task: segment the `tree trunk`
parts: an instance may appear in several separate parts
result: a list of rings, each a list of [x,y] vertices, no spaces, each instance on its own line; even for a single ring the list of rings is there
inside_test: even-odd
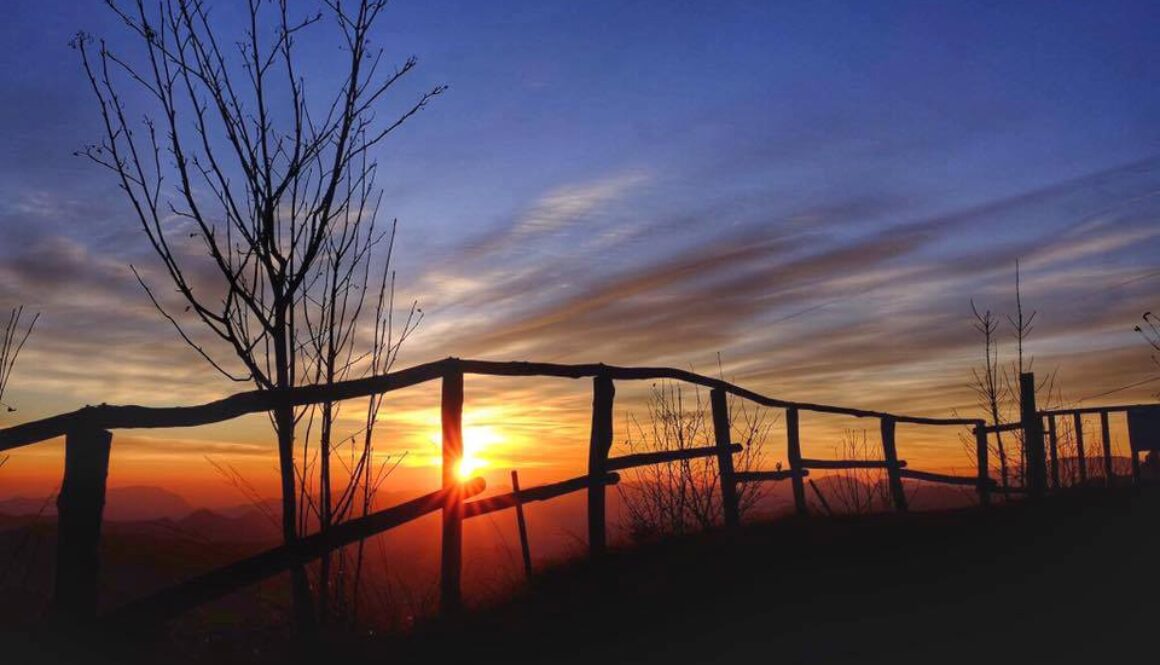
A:
[[[319,504],[319,532],[327,535],[333,522],[330,467],[331,445],[334,411],[333,403],[327,401],[323,406],[322,428],[320,439],[320,451]],[[319,622],[324,625],[328,622],[329,608],[331,593],[331,574],[332,552],[328,550],[321,558],[319,570],[317,607]],[[333,374],[328,376],[328,385],[333,385]]]
[[[274,410],[274,422],[278,441],[279,467],[282,495],[282,527],[284,543],[289,547],[298,541],[294,454],[295,440],[295,420],[293,407],[288,404],[279,404]],[[275,307],[275,323],[273,337],[277,389],[287,390],[293,387],[291,341],[289,337],[289,325],[286,306]],[[304,632],[313,629],[314,618],[309,586],[304,566],[299,565],[291,568],[291,587],[294,619],[299,630]],[[276,283],[274,287],[276,302],[282,299],[280,286]]]
[[[282,523],[283,539],[286,545],[291,546],[297,542],[298,536],[296,521],[297,507],[295,488],[294,454],[294,417],[293,408],[289,406],[280,406],[274,411],[278,441],[282,496]],[[302,630],[313,628],[314,618],[311,597],[305,567],[298,565],[291,569],[293,612],[297,626]]]

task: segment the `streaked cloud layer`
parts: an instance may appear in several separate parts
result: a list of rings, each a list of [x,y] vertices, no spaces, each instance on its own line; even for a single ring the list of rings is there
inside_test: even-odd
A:
[[[638,3],[410,3],[393,5],[390,48],[422,57],[415,90],[433,81],[450,83],[451,91],[382,150],[388,213],[400,219],[400,284],[423,305],[427,317],[404,361],[447,356],[665,364],[717,370],[755,388],[783,396],[931,414],[970,410],[969,369],[980,355],[968,303],[1010,312],[1016,259],[1022,263],[1024,297],[1040,314],[1030,349],[1043,369],[1057,370],[1069,401],[1147,379],[1154,368],[1132,327],[1142,311],[1155,306],[1160,275],[1160,49],[1147,28],[1158,17],[1153,3],[1061,3],[980,8],[974,2],[927,6],[826,3],[716,3],[711,7]],[[209,373],[154,312],[127,269],[130,262],[149,273],[157,269],[112,182],[69,155],[98,131],[77,63],[64,43],[75,28],[117,34],[117,26],[99,8],[18,0],[0,34],[7,65],[0,76],[7,98],[0,147],[0,304],[23,302],[43,312],[43,326],[30,344],[10,395],[28,418],[95,402],[181,403],[204,400],[237,389]],[[552,448],[582,437],[584,392],[572,384],[542,388],[481,381],[475,394],[481,426],[507,425],[518,442],[535,442],[537,463],[548,465],[566,454]],[[407,446],[419,447],[432,426],[418,410],[430,408],[429,394],[399,397]],[[259,422],[223,445],[210,433],[195,437],[214,455],[261,437]],[[1154,388],[1146,384],[1102,399],[1147,400]],[[140,439],[135,449],[164,446],[162,439]]]

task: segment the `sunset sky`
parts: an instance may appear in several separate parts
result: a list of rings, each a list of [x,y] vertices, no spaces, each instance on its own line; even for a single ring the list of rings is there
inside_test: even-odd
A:
[[[386,196],[382,215],[399,219],[398,268],[402,294],[419,301],[426,318],[400,360],[404,366],[447,356],[691,367],[778,397],[937,416],[979,415],[966,384],[982,355],[969,304],[1013,314],[1014,262],[1022,262],[1024,303],[1039,312],[1029,348],[1039,372],[1056,371],[1066,403],[1136,402],[1155,399],[1157,368],[1133,327],[1143,311],[1160,306],[1160,5],[1154,2],[932,3],[888,2],[474,2],[397,0],[383,23],[382,42],[398,62],[415,53],[420,65],[387,108],[399,107],[437,83],[451,88],[378,150]],[[4,399],[19,410],[0,417],[5,425],[97,403],[190,404],[241,390],[209,370],[156,313],[128,270],[131,263],[162,284],[158,263],[110,175],[71,154],[100,137],[99,117],[69,39],[79,28],[119,43],[127,34],[99,1],[8,0],[0,26],[0,308],[22,303],[42,316]],[[548,476],[572,474],[584,464],[590,391],[588,382],[467,380],[467,432],[498,479],[513,466]],[[263,418],[197,430],[118,434],[110,483],[166,483],[202,497],[228,490],[204,457],[233,461],[261,486],[275,482],[273,445]],[[437,386],[387,399],[383,451],[411,451],[400,483],[430,486],[438,438]],[[58,445],[19,450],[0,474],[0,497],[59,480]],[[924,468],[952,468],[968,461],[954,431],[909,439]],[[638,405],[648,386],[625,387],[623,409]],[[313,72],[324,79],[333,63],[321,56]],[[823,457],[835,441],[813,441]]]

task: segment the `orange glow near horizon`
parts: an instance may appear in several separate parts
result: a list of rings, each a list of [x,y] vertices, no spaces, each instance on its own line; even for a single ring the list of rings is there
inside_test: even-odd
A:
[[[463,409],[463,453],[451,477],[461,483],[482,475],[496,491],[508,485],[510,470],[518,470],[524,487],[582,475],[586,469],[590,406],[587,386],[577,385],[559,393],[525,391],[521,383],[479,382]],[[115,431],[108,478],[109,487],[154,486],[179,494],[195,507],[232,508],[251,501],[220,469],[232,469],[262,498],[280,497],[276,444],[262,415],[255,416],[191,430]],[[384,506],[431,491],[442,483],[442,444],[440,412],[431,394],[415,394],[412,400],[383,407],[380,429],[376,430],[376,464],[399,464],[383,487]],[[963,446],[959,429],[904,425],[897,430],[897,451],[912,469],[963,476],[974,474],[975,454]],[[63,473],[63,438],[12,451],[0,474],[0,499],[48,497],[58,490]],[[805,456],[826,459],[844,454],[839,448],[848,429],[865,434],[870,455],[878,444],[877,425],[842,416],[802,412],[799,437]],[[648,426],[647,388],[626,383],[619,396],[613,457],[630,452],[623,442],[639,434],[627,422],[634,413]],[[784,423],[778,410],[769,410],[769,418],[777,418],[761,442],[760,471],[787,463]],[[1118,416],[1110,421],[1114,455],[1127,454],[1126,421]],[[836,394],[818,401],[892,407]],[[344,431],[358,431],[361,415],[352,407]],[[1087,418],[1085,426],[1099,444],[1099,419]],[[923,413],[947,415],[936,406],[924,405]],[[898,400],[899,411],[909,403]]]

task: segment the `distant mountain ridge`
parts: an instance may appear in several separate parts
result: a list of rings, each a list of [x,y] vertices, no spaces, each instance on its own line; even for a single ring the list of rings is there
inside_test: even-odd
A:
[[[254,514],[267,521],[263,513],[280,515],[282,511],[282,501],[275,498],[263,499],[259,505],[243,503],[231,506],[205,508],[192,505],[181,494],[153,485],[125,485],[109,488],[104,495],[104,519],[113,522],[139,522],[165,520],[180,522],[204,513],[212,514],[227,520],[244,518],[251,519]],[[0,515],[25,516],[41,514],[46,516],[58,514],[56,499],[52,497],[15,497],[0,500]],[[417,497],[421,492],[378,492],[375,502],[375,509],[381,509]]]
[[[106,490],[105,518],[112,521],[140,521],[167,518],[177,520],[187,516],[195,510],[181,495],[156,486],[137,485],[133,486],[111,487]],[[16,497],[0,501],[0,513],[12,516],[33,515],[43,512],[44,515],[55,515],[56,511],[55,501],[44,498]]]

